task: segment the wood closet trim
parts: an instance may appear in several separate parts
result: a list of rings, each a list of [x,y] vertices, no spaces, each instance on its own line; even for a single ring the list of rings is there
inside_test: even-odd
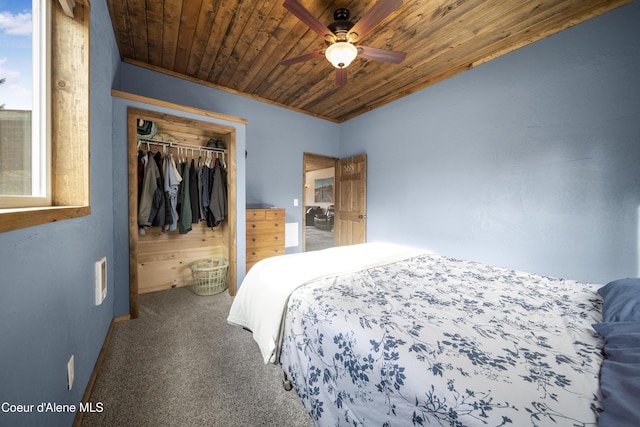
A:
[[[138,230],[137,213],[138,209],[137,190],[137,119],[142,116],[146,119],[178,123],[211,130],[213,133],[228,135],[227,158],[227,170],[228,214],[227,219],[229,231],[228,241],[229,253],[228,282],[228,293],[232,296],[236,295],[237,261],[237,185],[236,173],[237,169],[236,156],[236,131],[234,127],[198,120],[128,106],[127,115],[128,145],[128,185],[129,207],[129,236],[130,314],[131,318],[136,319],[139,315],[138,308]],[[171,104],[175,110],[175,105]]]

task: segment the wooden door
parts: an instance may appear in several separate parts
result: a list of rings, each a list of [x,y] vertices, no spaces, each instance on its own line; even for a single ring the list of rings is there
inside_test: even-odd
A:
[[[335,201],[334,237],[336,246],[343,246],[367,242],[366,241],[366,153],[358,156],[337,160],[335,171],[335,182],[336,186]]]

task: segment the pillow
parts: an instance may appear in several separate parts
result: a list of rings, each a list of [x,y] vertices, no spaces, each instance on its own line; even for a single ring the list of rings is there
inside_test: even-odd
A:
[[[597,323],[592,325],[595,330],[604,338],[608,338],[621,335],[625,335],[637,333],[640,333],[640,321],[627,321],[623,322],[607,322]]]
[[[603,410],[599,417],[598,427],[611,427],[636,426],[640,417],[640,321],[631,321],[629,322],[613,322],[594,324],[594,328],[604,339],[604,350],[606,357],[603,362],[600,377],[600,389],[603,399]]]
[[[634,278],[620,279],[609,283],[597,291],[604,299],[602,310],[603,318],[603,322],[630,321],[640,321],[640,279]]]
[[[599,416],[598,427],[636,427],[640,418],[640,364],[626,364],[605,359],[602,366],[600,385],[601,392],[603,397],[603,411]]]
[[[595,330],[604,338],[604,349],[607,359],[618,362],[638,364],[640,367],[640,321],[633,321],[629,322],[615,322],[601,323],[592,325]]]

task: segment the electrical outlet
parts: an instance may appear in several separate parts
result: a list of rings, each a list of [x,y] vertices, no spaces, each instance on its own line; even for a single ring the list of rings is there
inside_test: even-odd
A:
[[[99,305],[103,302],[106,297],[107,293],[107,260],[105,256],[102,259],[96,262],[95,269],[95,304]]]
[[[71,390],[73,385],[74,379],[74,355],[71,355],[71,356],[67,364],[67,373],[68,385],[68,389]]]

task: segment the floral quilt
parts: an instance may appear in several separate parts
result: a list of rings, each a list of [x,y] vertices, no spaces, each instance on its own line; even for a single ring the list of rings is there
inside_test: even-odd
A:
[[[317,426],[415,426],[430,425],[455,426],[596,426],[601,407],[598,379],[602,358],[602,342],[590,325],[601,321],[601,298],[596,293],[598,286],[526,273],[428,254],[344,275],[322,278],[295,290],[290,297],[286,314],[280,360],[285,372]]]

